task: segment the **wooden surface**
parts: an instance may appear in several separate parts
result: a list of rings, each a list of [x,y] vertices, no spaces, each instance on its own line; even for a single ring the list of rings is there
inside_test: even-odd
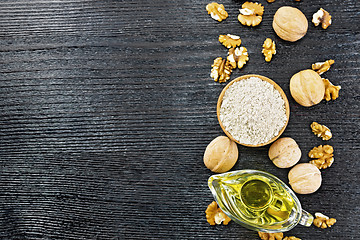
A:
[[[231,80],[243,74],[259,74],[271,78],[283,88],[289,99],[291,111],[289,124],[283,135],[295,138],[304,153],[300,162],[308,162],[307,152],[313,147],[325,143],[314,136],[309,127],[313,120],[329,126],[334,136],[328,143],[335,148],[335,161],[331,168],[322,171],[323,183],[319,191],[310,195],[299,195],[303,208],[312,213],[319,211],[337,219],[337,223],[330,229],[323,230],[299,226],[287,233],[305,239],[359,239],[360,192],[359,93],[359,2],[355,0],[303,0],[299,2],[279,0],[269,5],[265,0],[260,1],[265,7],[263,22],[256,28],[243,27],[236,19],[242,1],[222,1],[230,17],[222,23],[215,22],[207,13],[204,6],[211,1],[190,0],[176,1],[111,1],[1,0],[0,8],[0,239],[258,239],[257,234],[232,222],[227,226],[211,226],[206,222],[204,210],[213,199],[207,185],[207,179],[212,173],[203,165],[202,156],[206,146],[215,137],[223,134],[216,118],[216,104],[218,96],[225,85],[214,82],[209,76],[213,58],[226,56],[227,51],[217,40],[219,34],[237,34],[249,52],[250,60],[244,68],[233,72]],[[313,62],[335,59],[335,64],[324,76],[342,87],[339,99],[308,108],[301,107],[291,97],[289,91],[289,78],[297,72],[310,67]],[[310,23],[307,36],[295,43],[284,42],[276,36],[271,27],[272,17],[276,10],[286,4],[300,8],[309,19],[321,6],[333,15],[333,23],[326,31]],[[250,168],[268,171],[287,182],[288,169],[277,169],[267,157],[268,147],[250,148],[239,146],[240,158],[233,170]],[[261,53],[261,46],[266,37],[274,39],[277,45],[277,53],[271,63],[266,63]]]

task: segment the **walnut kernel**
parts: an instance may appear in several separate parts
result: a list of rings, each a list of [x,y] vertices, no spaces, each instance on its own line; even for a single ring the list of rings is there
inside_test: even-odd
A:
[[[220,22],[228,17],[228,13],[225,10],[224,6],[221,4],[215,3],[217,2],[211,2],[213,3],[209,3],[206,7],[206,9],[210,15],[213,19],[218,21]]]
[[[241,24],[248,26],[256,26],[260,24],[262,20],[262,16],[264,11],[264,7],[261,4],[252,2],[246,2],[242,5],[242,9],[239,9],[240,13],[238,16],[238,19]]]
[[[327,29],[331,24],[332,23],[331,16],[327,11],[322,8],[320,8],[317,12],[313,14],[312,22],[313,22],[315,26],[318,26],[321,22],[321,25],[323,29]]]
[[[282,168],[288,168],[293,166],[300,160],[301,156],[301,151],[298,145],[294,139],[288,137],[284,137],[277,140],[270,146],[268,154],[269,157],[277,167]]]
[[[275,42],[273,41],[269,38],[268,38],[264,41],[262,53],[264,54],[266,63],[267,62],[270,62],[272,58],[272,56],[276,54],[276,49]]]
[[[221,35],[219,36],[219,40],[225,47],[229,48],[236,47],[241,45],[241,41],[240,37],[235,35],[228,34],[226,35]]]
[[[276,12],[274,16],[272,25],[274,30],[278,36],[284,40],[294,42],[304,37],[307,32],[308,26],[308,22],[306,17],[299,9],[287,6],[284,6],[279,8]]]
[[[331,166],[334,161],[333,154],[334,151],[332,146],[328,145],[321,145],[317,147],[315,147],[309,151],[308,156],[313,159],[316,159],[309,162],[314,165],[319,169],[325,169]]]
[[[294,236],[289,236],[291,237],[286,237],[282,240],[301,240],[301,239]]]
[[[227,60],[228,60],[232,68],[236,68],[237,67],[240,69],[244,66],[249,59],[247,49],[244,47],[235,47],[237,48],[233,48],[229,49],[228,54]]]
[[[302,164],[298,164],[291,169],[288,174],[289,183],[294,191],[297,193],[302,194],[308,194],[313,193],[319,189],[321,185],[322,179],[320,170],[315,166],[309,163],[300,163]]]
[[[276,233],[272,233],[258,232],[259,236],[262,240],[282,240],[283,238],[283,234],[282,232]]]
[[[223,59],[220,57],[219,57],[215,59],[213,64],[210,76],[215,80],[213,81],[217,81],[220,83],[226,82],[229,79],[232,72],[232,67],[230,64],[230,62],[225,59]]]
[[[319,103],[324,98],[325,90],[325,86],[323,81],[319,75],[314,70],[307,69],[294,74],[290,80],[290,91],[292,96],[296,102],[303,106],[309,107]]]
[[[339,91],[341,88],[341,86],[334,86],[328,79],[322,78],[323,81],[325,86],[325,90],[324,99],[327,101],[333,100],[337,99],[339,95]]]
[[[226,225],[232,220],[220,209],[215,201],[214,201],[210,204],[209,204],[205,212],[207,221],[210,225],[221,224],[222,222],[225,226]]]
[[[334,218],[330,218],[326,216],[321,213],[315,213],[315,217],[316,217],[313,222],[313,224],[317,227],[325,229],[325,228],[330,227],[336,223],[336,219]]]
[[[323,141],[324,140],[328,140],[332,138],[332,134],[329,128],[324,125],[322,125],[316,122],[313,122],[310,126],[312,130],[312,131],[317,137],[321,137]]]
[[[328,60],[324,62],[319,62],[312,64],[312,70],[316,71],[319,75],[320,75],[329,70],[331,65],[334,64],[335,61],[331,59],[329,60]]]
[[[275,2],[275,0],[267,0],[268,4],[269,3]],[[298,2],[302,0],[294,0]]]
[[[204,153],[203,160],[206,167],[212,171],[218,173],[222,173],[227,171],[231,169],[235,164],[238,158],[238,149],[236,143],[227,137],[225,136],[218,136],[217,138],[213,139],[207,147]]]

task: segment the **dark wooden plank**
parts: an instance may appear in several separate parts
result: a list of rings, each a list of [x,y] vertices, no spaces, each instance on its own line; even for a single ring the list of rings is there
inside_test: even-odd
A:
[[[250,61],[243,69],[234,71],[231,79],[243,74],[255,73],[270,77],[282,87],[289,98],[291,110],[290,122],[283,136],[292,136],[299,144],[303,153],[301,162],[308,162],[307,151],[323,142],[311,133],[308,125],[313,121],[318,121],[332,128],[334,136],[329,142],[335,148],[335,162],[331,168],[323,171],[323,184],[319,191],[311,195],[299,196],[304,208],[312,213],[319,211],[337,218],[338,222],[330,229],[296,227],[288,233],[304,239],[358,239],[360,210],[358,203],[360,193],[359,168],[359,84],[359,5],[356,0],[312,1],[305,0],[298,2],[279,0],[271,4],[260,0],[265,7],[264,21],[257,28],[246,28],[237,22],[238,10],[243,1],[222,1],[230,16],[225,22],[218,23],[210,18],[205,9],[207,1],[86,1],[80,0],[58,1],[0,1],[0,192],[0,239],[258,239],[257,234],[232,222],[227,226],[209,226],[205,219],[204,211],[212,199],[206,180],[212,174],[202,164],[202,154],[207,144],[216,136],[222,134],[216,118],[216,100],[224,85],[213,82],[209,76],[213,58],[226,56],[226,50],[217,42],[218,35],[230,33],[240,35],[250,54]],[[313,62],[334,58],[336,63],[326,75],[333,83],[343,86],[338,100],[308,108],[300,107],[290,96],[289,79],[296,72],[310,67]],[[310,24],[306,37],[295,43],[288,43],[279,39],[271,29],[272,16],[279,7],[285,5],[297,6],[309,19],[320,6],[332,13],[334,23],[325,31]],[[287,182],[288,169],[277,169],[267,158],[268,146],[254,149],[239,146],[240,159],[233,169],[255,168],[265,170],[276,175]],[[278,53],[270,63],[265,63],[260,50],[265,37],[275,38]]]

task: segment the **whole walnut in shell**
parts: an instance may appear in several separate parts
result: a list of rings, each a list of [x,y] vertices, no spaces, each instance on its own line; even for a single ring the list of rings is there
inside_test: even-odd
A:
[[[294,139],[288,137],[284,137],[279,139],[272,144],[269,149],[268,155],[269,157],[277,167],[282,168],[288,168],[293,166],[300,160],[301,156],[301,151],[298,145]]]
[[[238,149],[236,143],[227,137],[225,136],[218,136],[217,138],[213,139],[207,147],[204,154],[203,158],[205,166],[212,171],[218,173],[222,173],[227,171],[231,169],[235,164],[238,158]]]
[[[285,6],[278,9],[274,16],[273,21],[273,28],[277,35],[284,40],[294,42],[302,38],[307,32],[308,27],[308,23],[307,19],[303,13],[298,9],[293,7]]]
[[[288,175],[289,183],[294,191],[297,193],[302,194],[308,194],[313,193],[319,189],[321,185],[322,179],[320,170],[315,166],[313,164],[307,163],[302,163],[295,166],[290,170]]]
[[[296,102],[303,106],[309,107],[319,103],[324,97],[325,91],[325,87],[324,83],[319,74],[314,71],[310,69],[307,69],[294,74],[290,80],[290,91],[292,96]]]

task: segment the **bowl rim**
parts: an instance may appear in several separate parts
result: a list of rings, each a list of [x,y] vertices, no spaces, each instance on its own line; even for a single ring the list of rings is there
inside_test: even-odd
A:
[[[246,74],[248,75],[243,75],[236,78],[229,82],[223,89],[218,98],[217,105],[217,118],[221,128],[228,137],[235,142],[241,145],[249,147],[259,147],[267,145],[273,142],[279,138],[285,130],[288,124],[290,116],[290,109],[289,102],[285,93],[281,87],[271,79],[261,75],[253,74]],[[285,103],[285,110],[287,118],[287,120],[283,127],[279,132],[279,134],[271,139],[267,142],[253,145],[254,144],[249,144],[241,143],[233,137],[232,136],[225,128],[222,123],[220,119],[220,110],[223,98],[224,95],[227,89],[235,82],[250,78],[251,77],[255,77],[259,78],[264,81],[266,81],[273,85],[275,89],[279,91]]]

